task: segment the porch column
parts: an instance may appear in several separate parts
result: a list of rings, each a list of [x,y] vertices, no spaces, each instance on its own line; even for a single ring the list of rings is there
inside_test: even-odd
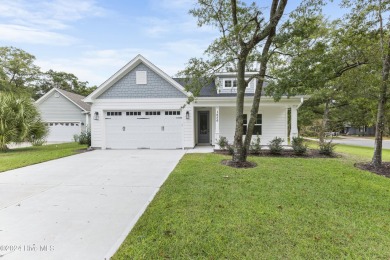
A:
[[[220,126],[219,121],[220,121],[219,118],[220,114],[219,107],[215,107],[215,149],[219,149],[220,148],[217,142],[219,141]]]
[[[290,142],[291,142],[293,137],[297,137],[298,135],[297,118],[297,106],[292,106],[291,109],[291,121],[290,138]]]
[[[85,130],[90,130],[89,113],[88,115],[88,113],[84,114],[86,115],[85,128]]]

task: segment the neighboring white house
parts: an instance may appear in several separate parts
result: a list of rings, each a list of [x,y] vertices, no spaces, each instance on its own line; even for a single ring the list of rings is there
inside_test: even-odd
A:
[[[235,124],[236,81],[234,73],[221,73],[212,84],[204,87],[194,102],[187,104],[187,100],[191,93],[185,91],[180,79],[173,79],[164,72],[142,56],[138,55],[99,87],[84,100],[91,105],[91,115],[92,147],[107,149],[139,149],[143,148],[162,149],[192,148],[196,145],[215,145],[220,136],[224,136],[231,142],[233,141]],[[289,98],[283,97],[280,102],[276,102],[270,97],[262,97],[255,131],[259,134],[262,144],[266,144],[275,137],[282,137],[287,145],[288,129],[288,110],[291,109],[291,136],[298,136],[297,121],[297,110],[303,101],[303,95]],[[247,89],[245,101],[245,115],[249,114],[253,96],[255,83],[253,80]]]
[[[41,114],[42,119],[49,128],[49,134],[47,137],[47,141],[52,142],[70,142],[74,140],[73,135],[78,134],[87,129],[90,121],[90,105],[81,100],[86,97],[60,89],[54,88],[47,93],[35,102]]]

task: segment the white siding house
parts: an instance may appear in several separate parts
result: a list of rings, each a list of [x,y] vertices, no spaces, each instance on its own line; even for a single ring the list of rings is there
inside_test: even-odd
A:
[[[99,87],[84,100],[91,105],[91,115],[92,147],[107,149],[167,149],[192,148],[197,145],[215,145],[220,136],[226,136],[229,141],[233,141],[235,122],[235,73],[221,73],[212,84],[203,88],[195,102],[187,103],[188,99],[192,94],[185,90],[183,80],[172,78],[142,56],[138,55]],[[256,128],[261,139],[262,144],[266,144],[275,137],[282,137],[287,143],[288,131],[287,115],[289,108],[292,114],[291,135],[294,136],[298,134],[297,125],[297,109],[303,101],[303,96],[288,98],[282,98],[280,102],[275,102],[269,97],[262,97]],[[247,88],[244,113],[249,114],[255,86],[254,79]]]
[[[42,120],[46,123],[49,128],[49,134],[47,137],[47,141],[52,142],[69,142],[73,141],[73,135],[78,134],[87,129],[90,120],[89,117],[89,110],[90,106],[82,101],[85,97],[60,89],[54,88],[36,101],[36,105],[41,114]]]

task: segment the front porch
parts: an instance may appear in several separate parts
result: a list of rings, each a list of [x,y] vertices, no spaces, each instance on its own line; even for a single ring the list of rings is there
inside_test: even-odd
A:
[[[194,118],[194,143],[197,147],[205,145],[214,146],[217,150],[219,147],[217,143],[220,137],[222,136],[227,138],[229,143],[233,143],[235,130],[235,126],[236,110],[234,106],[224,105],[215,105],[203,106],[197,102],[194,106],[193,114]],[[279,105],[262,105],[259,109],[259,120],[256,124],[256,129],[258,130],[261,141],[261,145],[268,145],[269,141],[276,137],[280,137],[284,139],[284,145],[288,145],[288,135],[290,138],[298,136],[297,119],[297,113],[298,105]],[[244,106],[244,114],[249,116],[250,112],[250,106]],[[291,121],[290,125],[290,129],[288,129],[288,125],[289,116]]]

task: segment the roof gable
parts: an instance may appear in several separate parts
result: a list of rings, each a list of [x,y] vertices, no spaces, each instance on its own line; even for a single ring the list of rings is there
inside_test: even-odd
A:
[[[36,101],[34,102],[38,105],[42,103],[49,97],[50,97],[53,92],[57,92],[58,93],[64,97],[80,109],[84,111],[85,112],[89,112],[91,106],[83,101],[83,100],[85,97],[81,95],[76,94],[71,92],[56,88],[52,88],[52,89]]]
[[[97,99],[138,99],[142,98],[146,99],[155,98],[184,98],[188,97],[182,92],[175,87],[169,82],[151,69],[142,62],[136,66],[136,67],[121,78],[99,96]],[[137,75],[142,74],[146,76],[146,77],[142,79],[147,80],[143,84],[137,84]]]
[[[93,92],[89,96],[84,99],[84,102],[93,102],[93,100],[97,99],[117,83],[123,82],[124,78],[130,74],[130,72],[134,70],[137,66],[142,65],[149,70],[162,79],[168,84],[172,87],[179,91],[185,97],[189,97],[190,93],[185,91],[184,87],[179,84],[168,75],[152,63],[146,59],[141,55],[137,55],[137,56],[117,72],[101,85]],[[123,98],[131,98],[125,96]],[[149,92],[146,94],[150,94]]]

